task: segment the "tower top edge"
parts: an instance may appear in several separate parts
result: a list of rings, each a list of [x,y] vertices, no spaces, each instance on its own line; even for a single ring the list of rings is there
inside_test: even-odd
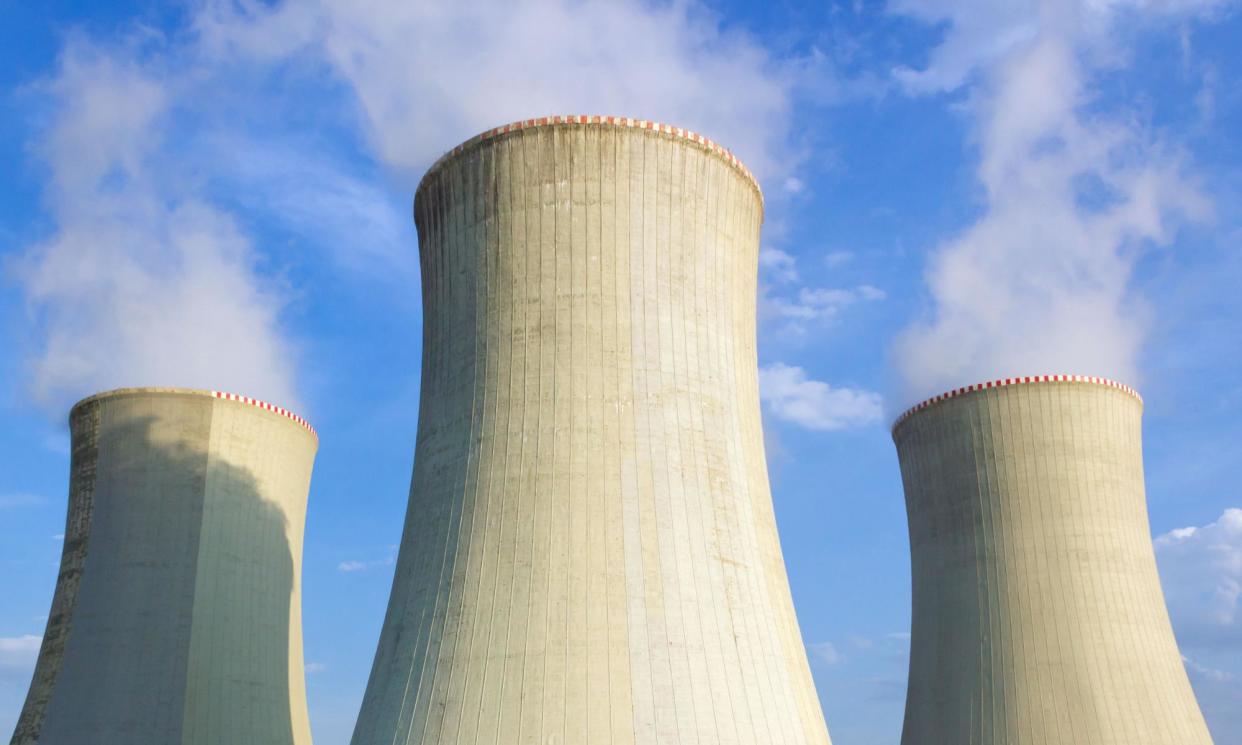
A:
[[[142,395],[153,396],[190,396],[210,398],[234,402],[263,410],[286,418],[302,427],[318,440],[317,431],[305,418],[281,406],[247,396],[222,391],[175,387],[126,387],[100,392],[81,399],[70,408],[70,419],[77,410],[87,405],[111,398]]]
[[[1143,400],[1138,391],[1129,385],[1105,377],[1062,374],[1009,377],[969,385],[944,392],[924,400],[907,409],[898,416],[892,424],[891,430],[894,434],[903,423],[916,414],[933,407],[945,401],[970,394],[993,389],[1032,384],[1052,384],[1065,383],[1090,385],[1114,389],[1133,397],[1142,405]]]
[[[593,127],[617,129],[631,129],[665,135],[699,146],[722,159],[741,175],[753,189],[758,198],[761,210],[764,206],[764,197],[757,179],[741,160],[728,149],[708,137],[690,130],[649,120],[627,117],[600,115],[556,115],[520,120],[488,129],[454,147],[435,161],[421,179],[415,193],[415,202],[430,181],[447,163],[465,153],[491,141],[525,130],[558,127]]]

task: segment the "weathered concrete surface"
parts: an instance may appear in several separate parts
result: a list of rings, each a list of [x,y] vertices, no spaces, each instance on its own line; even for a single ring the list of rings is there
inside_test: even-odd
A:
[[[217,398],[213,393],[170,389],[124,389],[85,399],[71,411],[72,455],[69,509],[61,571],[31,688],[12,741],[16,745],[274,743],[309,744],[301,642],[300,564],[306,501],[317,440],[311,431],[285,416],[251,404]]]
[[[1040,382],[1011,385],[961,395],[936,403],[898,423],[894,432],[906,494],[912,555],[913,607],[910,674],[903,745],[1005,744],[1194,745],[1212,742],[1185,673],[1169,622],[1156,569],[1146,509],[1141,450],[1141,400],[1109,385],[1078,382]]]
[[[563,124],[531,127],[475,141],[445,160],[424,179],[415,202],[423,274],[424,348],[418,438],[406,525],[388,611],[353,742],[357,745],[559,743],[829,743],[788,589],[767,480],[758,403],[755,326],[757,254],[762,208],[755,185],[724,155],[676,133],[602,124]]]

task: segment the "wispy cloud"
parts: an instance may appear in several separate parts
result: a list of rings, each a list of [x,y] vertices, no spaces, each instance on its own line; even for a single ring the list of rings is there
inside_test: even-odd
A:
[[[36,398],[59,415],[74,398],[106,388],[139,385],[169,385],[230,389],[296,406],[293,350],[278,324],[283,299],[277,287],[260,279],[252,243],[233,218],[205,200],[169,171],[163,148],[174,95],[158,72],[148,68],[126,49],[102,49],[74,36],[63,50],[56,75],[38,88],[54,113],[34,148],[50,173],[45,200],[56,227],[48,238],[31,247],[12,264],[36,325],[31,377]]]
[[[395,555],[391,555],[382,559],[370,560],[346,560],[339,563],[337,567],[338,571],[345,573],[350,573],[366,571],[374,568],[381,567],[392,566],[395,562]]]
[[[1220,683],[1233,681],[1235,677],[1232,673],[1200,664],[1186,655],[1182,655],[1182,659],[1185,666],[1192,677],[1201,677],[1211,681]]]
[[[823,262],[827,267],[832,268],[840,267],[853,259],[853,252],[838,250],[826,253],[823,257]]]
[[[883,410],[881,395],[873,392],[859,389],[834,387],[827,383],[809,378],[804,369],[778,362],[761,367],[759,375],[761,399],[775,418],[812,430],[836,430],[873,424],[881,418]]]
[[[204,48],[222,59],[277,60],[304,53],[322,59],[354,92],[374,151],[384,164],[416,174],[441,153],[472,134],[510,120],[557,113],[607,113],[661,120],[708,134],[736,151],[761,177],[780,174],[790,160],[787,144],[794,77],[745,34],[724,30],[714,16],[696,3],[574,2],[567,0],[523,0],[449,4],[305,2],[268,5],[208,2],[195,24]]]
[[[853,707],[864,707],[884,719],[886,728],[895,723],[895,731],[884,735],[882,739],[895,741],[900,736],[900,704],[905,699],[909,652],[909,635],[900,633],[881,633],[873,635],[853,634],[847,637],[849,653],[844,655],[836,644],[808,645],[808,651],[813,662],[820,663],[816,678],[827,681],[838,704]],[[864,741],[871,742],[872,738],[864,737]]]
[[[808,645],[814,659],[827,666],[834,666],[839,664],[845,659],[832,642],[819,642]]]
[[[21,492],[0,494],[0,510],[39,506],[49,502],[46,498],[36,494]]]
[[[14,637],[0,637],[0,671],[27,672],[32,669],[36,660],[41,643],[43,637],[34,635],[23,635]]]
[[[409,195],[383,188],[383,178],[377,174],[355,173],[355,167],[325,149],[318,141],[293,131],[259,136],[239,131],[217,131],[204,134],[194,152],[194,164],[210,174],[213,189],[251,207],[260,206],[266,218],[280,224],[307,246],[317,249],[335,265],[367,280],[380,279],[399,283],[404,290],[417,285],[418,268],[415,236],[408,212]]]
[[[861,284],[851,288],[810,287],[802,283],[796,257],[780,249],[765,246],[759,253],[760,291],[758,311],[761,321],[778,324],[781,330],[798,335],[806,333],[817,323],[829,323],[838,319],[844,310],[855,304],[883,300],[888,296],[882,289],[870,284]],[[840,251],[829,256],[849,256]],[[835,262],[825,259],[830,267]]]
[[[1119,17],[1192,13],[1214,4],[1203,2],[1095,2],[975,3],[958,0],[902,0],[892,10],[948,28],[924,69],[896,69],[895,76],[914,96],[964,89],[971,93],[964,109],[970,117],[980,156],[977,174],[986,194],[980,219],[940,247],[928,263],[927,280],[934,305],[928,315],[912,325],[897,343],[897,356],[911,398],[992,377],[1050,372],[1094,374],[1138,382],[1137,356],[1146,331],[1143,300],[1133,294],[1129,279],[1140,248],[1170,243],[1180,221],[1204,219],[1211,210],[1181,152],[1138,118],[1123,110],[1103,110],[1091,84],[1100,69],[1124,64],[1116,29]]]
[[[796,259],[785,251],[771,247],[765,247],[760,250],[759,257],[759,268],[769,280],[778,283],[791,283],[800,280],[796,265]]]
[[[794,297],[765,296],[765,311],[778,318],[803,322],[835,319],[846,308],[862,301],[870,301],[883,300],[886,296],[885,292],[871,285],[864,284],[851,289],[833,288],[801,288]]]

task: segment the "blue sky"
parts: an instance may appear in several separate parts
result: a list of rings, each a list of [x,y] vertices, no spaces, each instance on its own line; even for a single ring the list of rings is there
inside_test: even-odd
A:
[[[319,745],[347,742],[365,685],[391,581],[413,454],[420,347],[419,287],[410,201],[421,172],[446,148],[500,122],[552,113],[602,113],[651,118],[700,131],[735,150],[760,178],[768,201],[761,260],[760,344],[766,436],[778,518],[800,620],[834,743],[895,743],[900,731],[908,650],[909,574],[904,505],[888,424],[902,407],[938,390],[1009,374],[1102,374],[1135,384],[1146,397],[1145,456],[1153,537],[1181,650],[1218,745],[1242,742],[1242,498],[1235,473],[1242,455],[1242,60],[1242,8],[1213,0],[899,0],[892,2],[405,2],[0,2],[0,527],[0,732],[10,732],[25,694],[58,567],[68,471],[66,412],[76,398],[119,385],[178,385],[231,390],[278,402],[307,415],[322,435],[309,504],[304,561],[305,644],[312,722]]]

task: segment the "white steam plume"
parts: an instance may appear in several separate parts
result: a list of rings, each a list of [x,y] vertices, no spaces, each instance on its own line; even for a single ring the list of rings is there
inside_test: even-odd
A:
[[[233,1],[208,3],[196,24],[204,49],[221,58],[282,58],[307,49],[324,59],[355,92],[376,154],[385,164],[417,175],[444,151],[480,131],[512,120],[554,114],[611,114],[653,119],[703,132],[738,154],[761,178],[785,168],[793,70],[778,70],[764,49],[741,34],[728,33],[696,2],[653,4],[607,0],[527,0],[460,3],[410,3],[381,0],[319,0],[283,3],[274,9]]]
[[[986,193],[983,213],[974,224],[939,248],[926,271],[933,304],[930,315],[912,324],[897,341],[896,357],[911,400],[965,384],[1006,376],[1052,373],[1093,374],[1139,383],[1138,356],[1145,333],[1144,304],[1129,287],[1136,256],[1146,246],[1169,243],[1178,220],[1203,218],[1210,209],[1174,148],[1163,145],[1150,129],[1119,112],[1110,116],[1094,110],[1093,78],[1103,66],[1123,63],[1113,40],[1118,19],[1201,10],[1212,2],[1112,2],[1056,0],[978,4],[961,0],[901,0],[893,10],[932,23],[948,22],[949,30],[924,70],[897,69],[896,78],[915,94],[969,88],[968,106],[980,155],[978,175]]]
[[[108,52],[75,38],[64,48],[56,76],[41,86],[54,114],[34,148],[50,174],[45,203],[56,228],[46,240],[30,247],[10,266],[25,293],[33,322],[32,388],[36,399],[59,417],[77,397],[113,387],[158,385],[226,389],[296,407],[291,352],[277,325],[282,300],[257,277],[253,247],[230,217],[180,186],[165,170],[162,133],[174,94],[158,77],[122,53]]]

